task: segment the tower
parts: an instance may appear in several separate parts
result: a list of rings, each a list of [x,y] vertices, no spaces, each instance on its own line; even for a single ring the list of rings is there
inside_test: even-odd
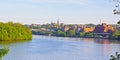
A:
[[[59,19],[57,19],[57,25],[59,25]]]
[[[57,19],[57,28],[59,28],[59,19]]]

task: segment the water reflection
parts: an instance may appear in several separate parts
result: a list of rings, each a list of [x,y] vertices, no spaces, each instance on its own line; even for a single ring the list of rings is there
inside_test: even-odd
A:
[[[94,42],[94,39],[90,38],[83,38],[82,40],[86,42]]]
[[[94,42],[98,44],[120,44],[120,41],[116,40],[112,40],[104,39],[94,39]]]

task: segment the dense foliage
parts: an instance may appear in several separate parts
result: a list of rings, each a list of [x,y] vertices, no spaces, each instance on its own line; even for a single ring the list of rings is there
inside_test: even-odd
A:
[[[60,30],[58,30],[56,34],[57,36],[61,36],[65,37],[66,35],[66,33]]]
[[[120,31],[119,30],[115,30],[114,32],[110,34],[109,38],[112,39],[118,39],[119,41],[120,37]]]
[[[80,37],[93,37],[95,35],[93,33],[87,32],[80,32]]]
[[[76,35],[76,34],[74,30],[70,30],[69,32],[68,30],[68,36],[72,37]]]
[[[22,24],[18,23],[11,23],[13,22],[4,23],[0,22],[0,40],[4,41],[7,40],[7,41],[10,40],[8,41],[16,40],[14,41],[19,40],[28,40],[32,38],[32,34],[30,29],[23,26]]]
[[[7,48],[3,48],[1,49],[0,50],[0,59],[4,56],[9,52],[9,49]]]

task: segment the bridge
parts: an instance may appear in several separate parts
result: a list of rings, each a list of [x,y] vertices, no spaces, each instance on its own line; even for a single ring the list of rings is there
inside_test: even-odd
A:
[[[92,33],[96,36],[93,37],[100,38],[109,38],[107,37],[111,34],[109,33]]]
[[[94,33],[92,34],[99,35],[110,35],[110,33]]]

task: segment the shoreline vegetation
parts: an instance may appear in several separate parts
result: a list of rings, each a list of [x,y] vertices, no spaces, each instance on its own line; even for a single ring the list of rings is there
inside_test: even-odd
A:
[[[67,36],[65,32],[57,32],[56,35],[50,32],[49,33],[41,33],[41,32],[32,31],[33,35],[45,35],[45,36],[55,36],[55,37],[70,37],[70,38],[74,37],[74,38],[100,38],[100,39],[109,39],[109,40],[120,40],[120,35],[119,35],[120,33],[119,34],[117,30],[107,36],[101,36],[99,35],[99,36],[93,33],[88,33],[88,32],[81,32],[80,35],[74,35],[74,36]],[[120,32],[120,31],[119,32]],[[50,34],[49,34],[50,33]]]
[[[55,33],[50,32],[46,33],[44,33],[40,31],[32,31],[32,34],[35,35],[42,35],[49,36],[62,37],[68,37],[73,38],[71,37],[78,38],[93,38],[106,39],[113,40],[111,39],[116,40],[120,40],[120,31],[117,30],[113,32],[106,36],[103,36],[92,33],[88,32],[82,32],[78,35],[74,35],[76,34],[72,35],[67,35],[67,33],[66,32],[58,31]],[[72,34],[74,33],[70,33]]]
[[[103,39],[116,40],[120,40],[119,38],[114,38],[110,37],[112,38],[108,37],[99,37],[101,36],[97,37],[93,36],[94,37],[86,36],[82,36],[84,37],[78,36],[62,36],[54,35],[46,34],[42,34],[36,33],[38,34],[34,33],[33,34],[33,35],[37,35],[50,36],[59,37],[63,37],[76,38],[94,38]]]
[[[19,23],[8,22],[6,23],[0,22],[0,41],[20,41],[24,40],[22,41],[27,40],[31,40],[32,38],[32,36],[31,29],[30,29]]]

